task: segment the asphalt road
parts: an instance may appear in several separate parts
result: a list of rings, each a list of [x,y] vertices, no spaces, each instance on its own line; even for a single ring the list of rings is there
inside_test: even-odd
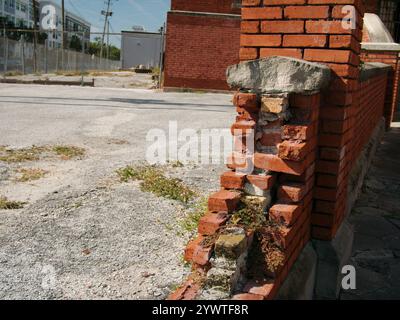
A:
[[[236,114],[230,102],[231,95],[215,94],[165,93],[141,90],[22,85],[0,85],[0,146],[19,148],[33,146],[68,144],[85,148],[86,154],[82,159],[65,161],[48,159],[19,164],[9,164],[0,161],[0,195],[13,200],[28,202],[21,210],[0,210],[0,299],[163,299],[182,279],[188,271],[182,262],[182,253],[189,234],[179,234],[179,220],[182,216],[181,206],[176,202],[158,198],[151,194],[141,192],[137,183],[122,183],[116,178],[115,170],[126,165],[143,161],[148,144],[146,137],[149,130],[156,128],[167,130],[169,121],[177,121],[179,129],[229,128]],[[169,174],[178,176],[189,185],[205,195],[218,188],[218,176],[224,169],[224,164],[216,165],[192,165],[171,169]],[[21,167],[40,168],[49,172],[44,178],[33,182],[25,183],[14,181],[13,174]]]

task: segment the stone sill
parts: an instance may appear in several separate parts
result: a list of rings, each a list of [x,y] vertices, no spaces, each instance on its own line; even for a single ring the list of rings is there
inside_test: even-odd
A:
[[[361,48],[362,50],[373,51],[395,51],[400,52],[400,44],[396,43],[361,43]]]

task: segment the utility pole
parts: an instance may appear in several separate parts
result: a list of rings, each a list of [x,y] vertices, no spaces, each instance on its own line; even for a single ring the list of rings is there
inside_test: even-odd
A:
[[[110,31],[110,21],[108,21],[107,28],[107,56],[106,54],[108,61],[110,57],[110,39],[109,35]]]
[[[38,34],[38,24],[39,20],[38,15],[38,5],[37,0],[32,0],[33,13],[34,27],[34,44],[33,57],[34,71],[36,74],[37,70],[37,54]]]
[[[66,1],[62,0],[62,25],[61,40],[62,44],[61,45],[62,52],[61,57],[61,65],[63,69],[64,67],[64,59],[65,41],[65,2]]]
[[[100,13],[105,16],[104,26],[103,31],[101,43],[100,56],[100,58],[103,58],[103,53],[105,37],[106,30],[108,22],[108,17],[111,17],[113,13],[110,11],[111,5],[111,0],[107,0],[107,9],[105,12],[104,10]]]

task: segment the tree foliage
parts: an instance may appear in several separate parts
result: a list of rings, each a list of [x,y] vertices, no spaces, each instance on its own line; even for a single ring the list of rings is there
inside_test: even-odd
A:
[[[118,48],[112,45],[108,46],[105,44],[103,48],[103,57],[105,58],[107,55],[107,51],[109,48],[109,53],[111,61],[112,60],[120,60],[121,50]],[[101,47],[101,39],[100,37],[96,37],[93,42],[92,41],[89,45],[88,53],[96,56],[100,57]]]

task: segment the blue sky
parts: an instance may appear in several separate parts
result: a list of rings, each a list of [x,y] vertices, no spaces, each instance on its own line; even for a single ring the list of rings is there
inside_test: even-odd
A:
[[[146,31],[156,31],[162,26],[166,19],[166,14],[170,7],[170,0],[113,0],[112,11],[114,12],[110,21],[112,32],[119,32],[122,30],[131,30],[133,25],[140,25],[145,27]],[[106,8],[106,0],[65,0],[65,8],[81,16],[92,24],[92,32],[103,32],[104,16],[101,16],[100,11]],[[111,42],[119,47],[120,47],[120,37],[112,37]],[[55,0],[60,3],[62,2],[59,0]]]

